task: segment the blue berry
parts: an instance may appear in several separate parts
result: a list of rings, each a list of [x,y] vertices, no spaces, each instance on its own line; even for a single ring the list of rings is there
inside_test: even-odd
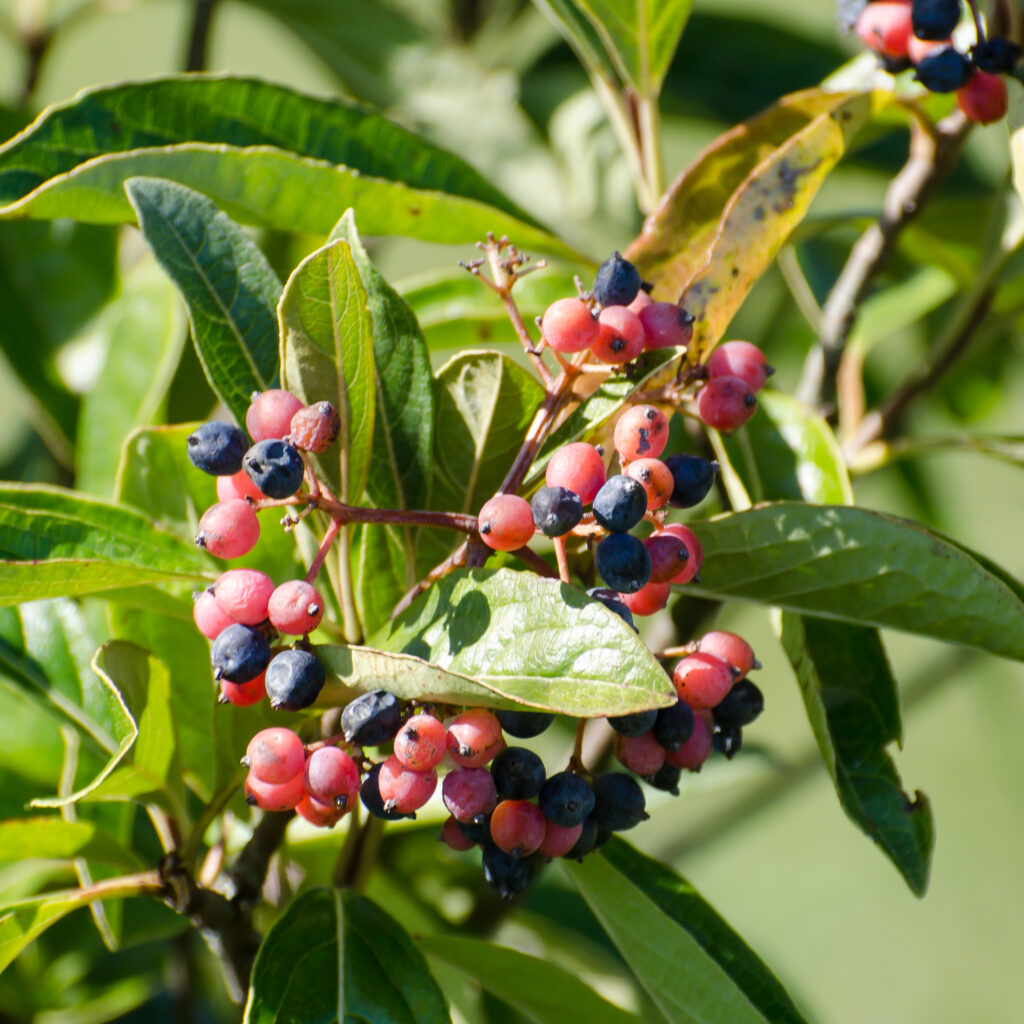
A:
[[[565,487],[542,487],[532,498],[530,505],[534,523],[541,532],[550,537],[560,537],[570,532],[583,518],[583,505],[579,495]]]
[[[564,771],[550,777],[540,791],[538,803],[545,818],[557,825],[570,827],[581,823],[594,808],[594,792],[590,785],[581,777],[569,771]]]
[[[677,750],[690,739],[695,727],[694,713],[689,704],[679,699],[676,704],[659,710],[653,729],[654,739],[669,752]]]
[[[961,10],[960,0],[913,0],[911,16],[914,36],[919,39],[937,41],[945,40],[950,36],[959,21]]]
[[[613,533],[600,542],[595,551],[595,564],[597,571],[606,584],[615,591],[628,594],[637,592],[649,581],[652,567],[649,553],[641,541],[627,533]]]
[[[456,824],[458,828],[466,838],[477,844],[489,843],[491,839],[490,830],[490,815],[479,814],[468,822],[463,822],[456,819]]]
[[[636,297],[641,287],[642,283],[639,273],[633,264],[626,260],[616,251],[599,268],[596,275],[593,290],[594,299],[603,307],[612,306],[628,306]]]
[[[973,73],[973,69],[967,58],[952,47],[947,47],[937,52],[927,55],[917,63],[914,77],[932,93],[948,93],[956,91],[965,85]]]
[[[405,814],[385,808],[383,799],[380,794],[378,777],[382,764],[374,764],[364,778],[360,786],[360,798],[365,808],[372,816],[386,820],[398,820],[404,818],[414,818],[415,814]]]
[[[729,761],[740,751],[742,744],[742,728],[737,725],[730,725],[716,728],[712,740],[714,750],[723,753]]]
[[[511,899],[526,889],[539,867],[542,859],[536,854],[525,857],[517,857],[505,852],[491,842],[484,845],[482,861],[485,879],[499,894],[503,900]]]
[[[631,610],[619,598],[619,592],[606,588],[599,588],[595,587],[586,591],[588,596],[603,604],[621,618],[630,626],[636,630]]]
[[[565,857],[582,862],[585,856],[598,848],[598,842],[599,838],[597,822],[592,813],[583,821],[582,831],[576,843]]]
[[[624,773],[615,772],[602,775],[595,780],[594,787],[595,800],[594,815],[599,831],[621,831],[630,829],[649,817],[645,809],[645,799],[639,783],[631,776]]]
[[[255,679],[266,670],[271,659],[270,645],[263,633],[256,629],[240,624],[232,624],[222,630],[213,643],[211,650],[211,660],[215,679],[236,683],[243,683]]]
[[[537,754],[525,748],[517,747],[508,747],[498,754],[490,768],[495,784],[499,800],[514,800],[531,799],[539,794],[546,778],[546,774],[543,762]]]
[[[325,670],[317,658],[309,652],[300,649],[284,650],[274,657],[267,668],[266,679],[266,690],[272,709],[292,711],[308,708],[314,704],[325,683]]]
[[[663,460],[672,473],[674,485],[673,493],[667,504],[677,508],[688,508],[696,505],[705,498],[712,488],[719,465],[715,462],[693,455],[680,454],[667,457]]]
[[[666,761],[658,771],[652,775],[645,777],[645,781],[654,788],[669,793],[674,796],[679,796],[678,786],[682,769]]]
[[[720,726],[745,726],[757,719],[764,707],[764,696],[759,687],[748,679],[741,679],[735,683],[727,694],[713,710],[716,724]]]
[[[211,475],[220,476],[232,475],[238,472],[242,467],[247,445],[246,437],[239,428],[226,422],[214,421],[203,424],[190,434],[187,440],[187,452],[189,459],[195,467]]]
[[[376,746],[393,740],[402,725],[402,711],[397,698],[386,690],[380,689],[360,695],[348,703],[342,711],[341,726],[347,741],[362,746]]]
[[[296,448],[282,440],[268,439],[256,443],[244,454],[243,469],[261,492],[271,498],[278,499],[289,497],[297,492],[302,483],[304,472],[304,463]]]
[[[608,722],[614,730],[624,736],[631,737],[639,736],[651,730],[658,716],[658,710],[656,709],[620,716],[609,716]]]
[[[972,63],[977,69],[990,74],[1007,73],[1013,71],[1021,56],[1021,48],[1009,39],[995,36],[972,48],[970,52],[970,58]]]
[[[647,509],[647,497],[646,492],[640,482],[627,475],[620,474],[609,478],[602,486],[593,500],[593,509],[595,520],[605,529],[614,533],[626,533],[641,521]]]
[[[503,731],[516,738],[531,738],[541,734],[550,726],[554,719],[554,715],[544,712],[509,710],[495,710],[495,714],[501,724]]]

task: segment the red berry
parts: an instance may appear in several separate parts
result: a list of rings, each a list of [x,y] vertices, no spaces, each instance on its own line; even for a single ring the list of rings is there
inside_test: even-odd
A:
[[[654,737],[652,732],[647,732],[637,736],[627,736],[616,733],[613,743],[615,755],[621,764],[630,770],[642,776],[652,775],[660,769],[665,760],[665,750]]]
[[[489,763],[504,748],[504,740],[500,722],[492,713],[483,709],[472,709],[458,715],[449,722],[447,728],[447,744],[452,756],[462,767],[479,768]]]
[[[410,718],[401,728],[394,741],[394,755],[407,767],[416,771],[425,771],[437,766],[447,751],[447,734],[444,724],[433,715],[422,713]]]
[[[575,353],[590,348],[598,339],[599,327],[586,304],[578,298],[563,298],[550,305],[543,316],[541,331],[548,345],[556,351],[563,353]]]
[[[413,813],[427,803],[437,786],[437,776],[435,771],[415,772],[407,768],[392,754],[382,763],[378,776],[378,788],[386,810],[392,810],[404,814]]]
[[[619,365],[630,362],[642,353],[645,343],[645,332],[638,316],[627,308],[622,306],[610,306],[603,309],[598,316],[599,332],[598,337],[591,347],[591,352],[596,359],[610,365]]]
[[[357,799],[360,785],[360,774],[357,765],[345,751],[337,747],[327,746],[314,751],[306,762],[304,772],[304,784],[307,793],[318,802],[342,812],[352,810]]]
[[[746,641],[734,633],[723,631],[713,631],[704,635],[699,641],[697,647],[699,652],[709,654],[722,659],[735,668],[740,677],[746,676],[757,664],[756,658],[752,649]]]
[[[243,683],[238,684],[222,679],[219,684],[221,693],[220,702],[238,707],[250,706],[260,702],[266,696],[265,683],[265,672],[254,679]]]
[[[200,519],[195,537],[195,543],[215,557],[229,559],[241,557],[251,551],[259,539],[260,527],[255,511],[246,501],[238,499],[212,505]]]
[[[648,350],[688,345],[693,335],[693,318],[683,309],[677,305],[667,302],[652,302],[640,310],[639,317],[644,328],[646,340],[646,346]]]
[[[450,816],[442,825],[440,837],[450,848],[458,852],[464,852],[473,848],[476,844],[464,834],[458,825],[458,820]]]
[[[713,748],[712,730],[705,718],[698,714],[694,718],[694,728],[690,738],[676,750],[666,752],[666,762],[676,767],[698,772],[701,766],[709,757]]]
[[[236,622],[252,626],[266,620],[269,600],[274,590],[274,584],[270,577],[261,571],[250,569],[232,569],[222,574],[214,584],[214,595],[222,610]]]
[[[736,429],[746,423],[756,413],[757,401],[753,391],[745,380],[731,376],[722,376],[713,378],[706,382],[697,394],[697,411],[700,418],[705,424],[715,429],[728,432]]]
[[[306,635],[318,626],[323,616],[324,608],[323,600],[314,586],[303,580],[292,580],[282,584],[273,591],[269,599],[267,613],[272,625],[282,633],[290,635]]]
[[[341,421],[337,410],[330,402],[324,401],[301,409],[293,415],[290,422],[288,435],[290,444],[302,450],[317,453],[325,451],[336,439],[340,431]]]
[[[307,793],[295,808],[297,814],[316,827],[331,828],[343,817],[346,812],[329,805],[321,803]]]
[[[1006,84],[1001,76],[976,70],[970,81],[956,93],[958,105],[966,117],[973,121],[983,124],[993,123],[1003,118],[1008,110],[1008,97]]]
[[[506,551],[515,550],[528,544],[533,535],[535,526],[529,502],[519,496],[511,494],[499,494],[485,503],[480,510],[478,520],[481,539],[492,549]]]
[[[617,421],[614,432],[614,445],[622,460],[628,462],[638,459],[659,457],[668,441],[669,424],[666,415],[652,405],[639,405],[628,408]]]
[[[459,769],[449,772],[445,777],[442,784],[442,798],[446,807],[457,821],[468,823],[480,815],[487,815],[496,807],[497,799],[496,787],[492,774],[483,767]]]
[[[565,446],[554,453],[548,463],[545,472],[545,482],[548,487],[563,487],[579,495],[583,505],[590,504],[606,480],[606,468],[602,456],[594,446],[584,442],[574,442]]]
[[[505,852],[516,857],[527,856],[539,849],[546,836],[546,821],[538,806],[527,800],[505,800],[498,804],[491,817],[490,826],[492,841]]]
[[[257,501],[266,497],[256,486],[248,475],[243,469],[237,473],[229,476],[220,476],[216,478],[216,488],[218,500],[223,503],[232,500],[250,498]]]
[[[647,510],[652,511],[665,506],[674,491],[674,479],[670,468],[658,458],[643,458],[629,463],[624,470],[625,474],[638,481],[644,489],[647,496]]]
[[[645,616],[655,614],[667,605],[671,590],[671,585],[667,582],[649,582],[632,594],[618,593],[617,598],[635,615]]]
[[[212,640],[216,638],[222,630],[235,621],[220,607],[213,593],[209,589],[194,595],[193,616],[196,626],[205,637]]]
[[[551,858],[564,856],[570,852],[578,841],[583,829],[583,823],[572,826],[561,826],[547,820],[545,838],[538,850],[544,857]]]
[[[639,317],[642,311],[655,303],[648,292],[641,288],[632,302],[626,307]]]
[[[662,531],[646,538],[643,542],[651,558],[652,568],[650,580],[657,584],[669,583],[682,572],[689,557],[689,551],[685,540],[672,533]]]
[[[744,380],[754,392],[760,390],[774,370],[766,361],[764,354],[757,346],[745,341],[735,340],[720,345],[712,354],[706,366],[711,377],[732,376]]]
[[[282,811],[294,809],[306,795],[301,772],[292,779],[282,784],[273,784],[264,782],[258,779],[250,772],[245,780],[245,793],[247,801],[267,811]]]
[[[865,45],[881,55],[891,58],[897,59],[907,56],[909,42],[913,33],[911,0],[876,0],[864,9],[857,21],[855,31]]]
[[[290,729],[282,727],[271,727],[256,733],[249,742],[243,763],[248,764],[251,775],[263,782],[282,785],[302,773],[306,758],[304,746],[299,736]]]
[[[676,523],[664,524],[661,530],[656,532],[653,536],[665,533],[670,534],[682,540],[688,549],[688,557],[683,568],[678,575],[671,578],[670,582],[676,584],[684,584],[689,582],[698,574],[703,562],[703,550],[698,539],[692,530],[684,524]]]
[[[304,407],[302,401],[289,392],[281,389],[272,389],[254,394],[245,417],[246,427],[254,442],[271,439],[281,439],[289,434],[292,417]]]
[[[702,652],[686,656],[676,665],[673,677],[678,696],[696,710],[714,707],[724,698],[731,688],[736,677],[732,667],[721,658]]]

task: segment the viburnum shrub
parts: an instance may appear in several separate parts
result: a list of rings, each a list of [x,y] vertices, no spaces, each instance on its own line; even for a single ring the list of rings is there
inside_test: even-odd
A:
[[[96,88],[45,111],[0,150],[0,338],[34,447],[11,462],[56,483],[0,484],[0,678],[13,692],[3,763],[12,767],[0,837],[0,989],[0,1019],[228,1018],[204,957],[214,958],[247,1023],[579,1021],[805,1021],[781,982],[682,875],[695,848],[766,808],[813,763],[812,736],[844,810],[920,896],[928,885],[934,836],[929,799],[903,786],[890,750],[903,739],[897,684],[879,631],[893,629],[961,646],[922,673],[931,688],[980,651],[1024,661],[1024,598],[1012,575],[955,538],[920,463],[938,449],[1019,462],[1019,438],[973,428],[1000,401],[1018,409],[1021,210],[1009,178],[996,195],[963,152],[1007,114],[1020,52],[1006,4],[900,0],[840,3],[851,49],[869,48],[822,85],[788,95],[714,140],[666,187],[658,101],[663,82],[693,81],[687,59],[669,69],[690,5],[596,4],[429,5],[459,11],[432,73],[485,61],[457,90],[475,104],[449,129],[468,161],[398,123],[434,115],[435,92],[391,92],[425,54],[404,48],[427,31],[416,5],[271,5],[326,62],[350,67],[353,38],[370,49],[344,94],[386,103],[402,116],[234,75],[174,75]],[[847,198],[841,170],[826,207],[812,202],[849,148],[909,124],[909,160],[887,177],[879,211]],[[563,120],[546,107],[574,87],[560,57],[528,57],[563,35],[583,63],[624,158],[608,168],[603,133],[583,146],[584,105]],[[500,38],[548,73],[523,80],[523,108],[509,129]],[[730,885],[776,892],[773,864],[752,841]],[[31,94],[53,36],[21,16]],[[524,138],[550,130],[540,182],[565,184],[564,197],[517,181],[539,158]],[[188,68],[198,70],[214,5],[197,3]],[[802,834],[792,836],[786,859],[825,855]],[[982,498],[954,472],[941,481],[965,502]],[[811,727],[789,720],[793,676]],[[636,203],[599,206],[629,179]],[[941,748],[967,748],[958,718]],[[786,929],[807,934],[796,900]],[[855,492],[852,479],[872,474],[879,488]],[[416,277],[392,284],[393,267],[415,267]],[[61,324],[60,345],[32,334]],[[828,851],[830,885],[847,884]],[[54,763],[21,764],[36,746]],[[193,347],[183,355],[183,300]]]

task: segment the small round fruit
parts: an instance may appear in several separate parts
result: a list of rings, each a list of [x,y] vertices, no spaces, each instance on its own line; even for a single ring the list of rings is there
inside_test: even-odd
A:
[[[684,309],[675,304],[667,302],[652,302],[643,307],[638,314],[645,331],[646,349],[651,350],[688,345],[693,338],[693,316]]]
[[[1010,40],[1002,37],[992,37],[977,45],[971,49],[970,55],[973,65],[980,71],[992,74],[1008,73],[1013,71],[1021,58],[1021,47]]]
[[[988,74],[977,70],[968,83],[957,92],[957,104],[967,118],[978,123],[987,125],[1000,120],[1005,116],[1008,108],[1008,96],[1006,84],[999,75]]]
[[[215,557],[226,559],[238,558],[246,554],[254,548],[260,536],[260,525],[255,512],[248,502],[239,499],[216,504],[207,509],[200,519],[195,537],[195,543]]]
[[[442,798],[446,808],[459,823],[471,823],[486,816],[494,810],[498,799],[495,781],[490,771],[485,768],[465,768],[451,771],[444,778],[442,785]]]
[[[226,628],[235,621],[221,608],[212,592],[208,589],[194,594],[193,615],[196,626],[203,635],[209,639],[213,640]]]
[[[608,587],[622,594],[636,593],[649,581],[651,569],[650,557],[641,541],[627,533],[614,533],[604,538],[595,548],[595,568]]]
[[[545,487],[539,489],[531,499],[530,506],[534,523],[539,530],[547,536],[554,537],[564,536],[577,526],[583,517],[583,506],[578,494],[564,487]]]
[[[679,796],[678,786],[681,775],[681,769],[677,766],[670,764],[667,759],[660,769],[652,775],[645,778],[646,782],[654,788],[669,793],[674,796]]]
[[[701,637],[697,644],[697,650],[702,653],[711,654],[724,660],[734,668],[738,676],[746,676],[751,670],[760,666],[751,647],[744,639],[733,633],[725,631],[711,631]]]
[[[274,784],[281,784],[289,781],[302,772],[306,761],[305,749],[300,737],[290,729],[282,727],[271,727],[260,731],[250,739],[243,762],[248,765],[250,774],[261,781]]]
[[[930,55],[952,44],[952,40],[948,38],[941,41],[922,40],[912,36],[908,42],[907,53],[907,58],[915,65]]]
[[[659,715],[657,709],[644,711],[620,716],[609,716],[607,721],[616,733],[628,737],[636,737],[650,731]]]
[[[581,299],[569,297],[557,300],[548,307],[543,316],[541,328],[544,339],[553,350],[567,354],[577,353],[591,347],[598,338],[599,326],[586,304]]]
[[[271,707],[277,710],[295,711],[313,706],[325,682],[325,671],[318,659],[306,650],[294,649],[280,652],[269,663],[266,674],[266,688]]]
[[[302,484],[305,468],[302,458],[297,449],[283,440],[267,439],[256,443],[246,452],[242,466],[254,483],[268,498],[281,499],[289,497],[297,492]]]
[[[225,422],[215,421],[202,424],[187,437],[187,453],[190,461],[197,468],[211,475],[220,476],[227,476],[238,472],[242,466],[242,460],[247,446],[244,434],[238,427]]]
[[[543,762],[539,756],[531,750],[520,747],[507,747],[495,757],[490,770],[493,777],[499,798],[505,800],[517,800],[530,799],[538,795],[546,779],[546,774]]]
[[[554,722],[554,715],[546,712],[510,710],[496,710],[495,714],[504,731],[515,738],[532,738],[544,732]]]
[[[603,307],[626,306],[635,299],[640,291],[642,282],[640,275],[635,266],[616,251],[599,268],[595,278],[593,290],[594,299]]]
[[[287,437],[292,445],[304,451],[319,453],[325,452],[337,438],[340,432],[341,423],[338,411],[330,402],[323,401],[301,409],[292,416]]]
[[[705,653],[698,653],[685,656],[675,667],[673,678],[679,697],[696,710],[712,708],[720,702],[730,690],[736,677],[731,666],[722,659]]]
[[[214,641],[211,650],[211,661],[215,679],[236,683],[245,683],[266,672],[271,658],[270,646],[263,633],[249,626],[238,624],[232,624],[223,630]]]
[[[642,616],[647,616],[655,614],[666,606],[671,593],[671,586],[669,582],[655,582],[651,580],[638,591],[632,594],[624,594],[620,595],[623,602],[630,610],[633,615]]]
[[[376,746],[391,741],[396,735],[401,725],[402,715],[401,707],[396,697],[386,690],[380,689],[359,695],[348,703],[342,711],[341,727],[347,741],[362,746]]]
[[[243,683],[237,684],[223,679],[219,681],[220,695],[217,701],[222,704],[230,704],[237,707],[243,707],[255,705],[264,699],[266,695],[265,686],[265,673],[261,673],[254,679]]]
[[[271,623],[279,632],[289,635],[306,635],[318,626],[323,616],[324,610],[323,600],[314,586],[303,580],[292,580],[282,584],[273,591],[269,599],[267,613]]]
[[[906,56],[908,44],[913,32],[910,0],[877,0],[866,7],[858,19],[855,28],[856,33],[865,45],[876,52],[886,57],[898,59]]]
[[[689,557],[689,550],[684,540],[671,533],[661,531],[647,538],[643,542],[650,556],[652,565],[651,583],[658,584],[669,583],[682,572]]]
[[[448,817],[442,826],[439,838],[453,850],[457,852],[465,852],[474,848],[477,844],[465,835],[459,827],[458,821],[453,817]]]
[[[652,731],[657,742],[668,751],[675,751],[688,741],[694,730],[695,717],[693,709],[680,698],[674,705],[660,709]]]
[[[370,815],[385,820],[397,820],[411,816],[393,809],[386,808],[379,787],[379,778],[383,763],[373,765],[364,777],[360,787],[360,800]]]
[[[495,550],[508,551],[515,550],[528,544],[534,533],[534,520],[530,505],[525,499],[513,494],[498,494],[485,503],[480,510],[478,518],[480,536],[484,543]]]
[[[325,828],[333,828],[347,811],[317,801],[307,793],[295,808],[297,814],[305,820],[316,827]]]
[[[484,847],[482,862],[485,880],[495,889],[503,900],[509,900],[524,891],[532,880],[540,864],[539,854],[525,857],[515,857],[503,851],[495,843],[487,843]]]
[[[669,436],[669,424],[666,415],[652,405],[637,405],[626,410],[617,422],[614,431],[614,445],[622,460],[629,462],[637,459],[656,458],[663,452]]]
[[[602,457],[596,447],[584,442],[573,442],[555,452],[548,463],[545,472],[545,482],[548,487],[563,487],[579,495],[581,501],[584,506],[590,504],[606,480],[606,468]]]
[[[640,483],[628,476],[620,474],[609,478],[592,501],[594,517],[600,526],[613,533],[626,533],[638,524],[643,518],[647,508],[646,493]]]
[[[294,809],[306,795],[301,772],[283,784],[272,784],[261,781],[250,772],[245,780],[245,795],[247,802],[267,811],[284,811]]]
[[[647,496],[647,511],[654,511],[664,506],[671,499],[675,486],[672,471],[665,462],[657,458],[645,458],[630,462],[624,470],[625,474],[641,484]]]
[[[924,56],[917,63],[914,76],[928,91],[939,94],[953,92],[966,85],[974,70],[968,59],[951,46],[947,46]]]
[[[504,800],[498,803],[491,817],[490,825],[492,841],[505,852],[517,858],[527,856],[539,849],[545,839],[546,831],[546,821],[539,807],[527,800]]]
[[[611,589],[594,587],[586,591],[587,595],[602,604],[625,622],[636,631],[632,612],[622,601],[623,595]]]
[[[583,823],[567,827],[557,825],[547,820],[545,838],[540,847],[538,852],[543,856],[550,859],[567,855],[574,848],[582,833],[583,829]]]
[[[258,501],[266,497],[252,481],[243,469],[236,473],[229,476],[221,476],[217,478],[216,487],[218,501],[223,503],[228,501],[248,498],[254,501]]]
[[[911,7],[911,15],[914,36],[924,40],[937,40],[949,37],[959,22],[961,11],[961,0],[913,0]]]
[[[437,766],[447,753],[447,733],[444,725],[439,719],[427,713],[420,713],[408,719],[399,731],[394,740],[394,754],[405,767],[415,771],[426,771]]]
[[[594,815],[599,831],[622,831],[630,829],[649,817],[645,809],[645,799],[640,785],[630,776],[623,773],[613,772],[599,776],[594,782],[595,802]]]
[[[613,305],[602,310],[598,317],[599,332],[597,339],[591,347],[591,353],[600,362],[610,365],[620,365],[631,362],[643,352],[646,338],[643,326],[638,316],[622,305]]]
[[[723,376],[713,378],[705,383],[698,393],[696,402],[698,415],[705,424],[720,431],[727,432],[737,429],[748,421],[756,413],[757,403],[756,396],[745,381],[737,377]]]
[[[224,613],[236,622],[252,626],[259,624],[267,618],[268,603],[274,590],[274,583],[268,575],[258,570],[250,569],[232,569],[223,573],[214,584],[214,597]]]
[[[504,745],[501,724],[494,714],[486,710],[477,708],[463,712],[449,721],[447,728],[447,743],[448,749],[455,761],[463,767],[479,768],[488,764],[500,751]]]
[[[703,549],[698,539],[692,530],[684,524],[676,523],[670,523],[664,525],[658,533],[667,533],[679,538],[685,543],[688,551],[688,557],[681,572],[669,581],[674,584],[686,584],[696,577],[703,563]]]
[[[714,710],[714,718],[717,725],[724,727],[734,726],[741,727],[748,725],[757,719],[764,709],[764,697],[759,687],[748,679],[739,679]]]
[[[740,750],[742,745],[742,727],[735,725],[717,727],[714,731],[712,737],[713,749],[723,754],[727,759],[732,760]]]
[[[614,738],[613,749],[616,757],[623,766],[641,776],[655,773],[665,761],[665,750],[657,741],[650,731],[639,736],[634,737],[618,735]]]
[[[712,730],[704,718],[698,715],[694,720],[694,728],[690,738],[675,750],[669,750],[666,754],[666,762],[676,767],[692,771],[699,771],[701,766],[709,757],[713,748]]]
[[[594,793],[592,787],[581,777],[571,772],[564,771],[550,777],[544,785],[540,793],[538,803],[540,809],[547,820],[564,827],[570,827],[582,823],[594,808]]]
[[[360,772],[356,764],[348,754],[338,747],[328,746],[314,751],[305,763],[304,774],[304,785],[307,793],[319,803],[330,806],[339,811],[349,811],[354,807],[360,786]]]
[[[403,814],[411,814],[425,805],[433,794],[437,784],[437,774],[433,769],[421,772],[413,771],[405,767],[393,754],[382,763],[378,779],[379,792],[385,809],[397,811]]]
[[[720,464],[695,455],[678,454],[667,457],[664,461],[673,477],[673,491],[667,503],[676,508],[690,508],[700,503],[710,493]]]
[[[281,439],[289,433],[292,417],[304,407],[302,401],[289,392],[281,389],[271,389],[253,395],[245,417],[246,427],[254,442],[270,439]]]
[[[707,363],[707,369],[710,377],[727,376],[734,376],[745,380],[751,389],[756,392],[764,386],[767,378],[774,373],[774,368],[768,364],[762,351],[750,342],[739,340],[733,340],[720,345],[714,350]]]

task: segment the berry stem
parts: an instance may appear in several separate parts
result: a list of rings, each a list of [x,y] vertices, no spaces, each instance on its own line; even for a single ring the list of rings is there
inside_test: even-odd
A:
[[[313,583],[320,571],[342,527],[342,523],[339,519],[332,517],[316,555],[313,560],[305,577],[306,583]]]
[[[558,574],[561,581],[566,584],[570,584],[570,577],[566,549],[566,542],[564,536],[554,538],[553,542],[558,568]]]
[[[582,759],[584,737],[585,731],[588,721],[585,717],[578,720],[573,751],[569,761],[568,770],[581,774],[588,774]]]
[[[352,531],[347,525],[341,525],[339,531],[339,571],[340,581],[339,594],[341,602],[342,623],[347,643],[358,643],[362,638],[362,629],[355,601],[351,567],[351,547]]]
[[[557,574],[552,569],[545,560],[530,548],[525,546],[511,552],[539,575],[549,578],[557,578]]]

